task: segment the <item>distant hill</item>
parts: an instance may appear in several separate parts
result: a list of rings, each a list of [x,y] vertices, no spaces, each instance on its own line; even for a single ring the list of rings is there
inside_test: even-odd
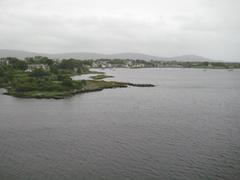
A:
[[[196,62],[199,61],[197,62],[206,61],[214,61],[211,59],[200,56],[194,55],[183,55],[181,56],[172,57],[168,58],[164,58],[165,60],[169,60],[169,61],[173,60],[182,61],[187,61],[185,60],[190,61]]]
[[[138,53],[124,53],[110,54],[90,53],[86,52],[60,53],[54,54],[42,53],[38,53],[25,51],[13,50],[4,49],[0,49],[0,57],[16,57],[22,59],[26,57],[41,56],[46,56],[50,58],[65,59],[69,58],[82,59],[82,60],[89,59],[99,59],[103,58],[108,59],[136,59],[149,61],[150,60],[174,61],[213,61],[211,59],[199,56],[193,55],[185,55],[173,57],[162,57],[154,56]]]
[[[39,55],[38,53],[23,51],[16,50],[0,49],[0,57],[15,57],[20,58],[31,57]]]

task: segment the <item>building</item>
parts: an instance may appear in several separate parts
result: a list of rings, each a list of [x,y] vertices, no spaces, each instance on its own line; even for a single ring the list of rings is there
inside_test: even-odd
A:
[[[27,68],[26,72],[31,72],[36,69],[41,69],[47,71],[49,70],[49,66],[44,64],[32,64],[28,65],[28,70]]]

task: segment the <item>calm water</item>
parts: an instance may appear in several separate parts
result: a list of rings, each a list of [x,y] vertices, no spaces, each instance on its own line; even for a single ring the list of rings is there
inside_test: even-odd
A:
[[[50,100],[20,99],[0,94],[0,180],[16,180],[63,180],[67,179],[92,180],[157,180],[162,179],[203,180],[236,180],[240,179],[240,71],[214,70],[204,71],[200,69],[142,69],[138,70],[118,69],[116,71],[106,70],[108,74],[115,75],[115,80],[127,81],[141,83],[153,83],[158,86],[151,88],[139,88],[135,87],[105,90],[100,92],[89,93],[75,96],[64,100]]]

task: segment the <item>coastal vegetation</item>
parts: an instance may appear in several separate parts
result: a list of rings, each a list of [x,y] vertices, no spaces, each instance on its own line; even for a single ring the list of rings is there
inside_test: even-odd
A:
[[[127,82],[103,81],[104,78],[111,78],[112,76],[107,75],[102,72],[88,70],[91,68],[119,68],[117,67],[126,68],[164,68],[168,67],[181,68],[226,69],[240,68],[240,63],[212,62],[187,62],[165,61],[153,61],[133,60],[125,59],[127,60],[115,59],[84,60],[68,59],[56,60],[50,59],[47,57],[37,56],[35,57],[31,57],[21,60],[13,57],[1,58],[0,61],[0,88],[4,88],[8,91],[5,93],[16,97],[31,98],[52,98],[59,99],[79,93],[97,91],[108,88],[119,88],[131,86],[144,87],[152,87],[152,84],[135,84]],[[90,74],[96,74],[89,77],[93,80],[73,80],[71,77],[75,75]]]
[[[59,99],[70,96],[74,95],[74,94],[101,90],[109,88],[118,88],[132,86],[137,86],[146,87],[141,84],[137,85],[136,84],[120,82],[110,81],[106,81],[100,80],[104,78],[111,77],[101,73],[100,74],[90,77],[94,80],[74,80],[70,77],[74,75],[79,75],[88,73],[92,73],[96,74],[98,72],[91,72],[86,64],[81,61],[73,59],[69,59],[60,61],[55,61],[46,57],[38,57],[28,58],[24,60],[20,60],[16,58],[2,58],[0,62],[0,87],[8,90],[5,94],[11,95],[16,97],[29,98],[52,98]]]
[[[236,69],[240,68],[240,63],[234,62],[220,62],[210,61],[212,62],[204,61],[197,62],[179,61],[173,61],[175,60],[167,61],[161,61],[153,60],[149,61],[141,60],[121,59],[99,59],[97,60],[92,60],[82,61],[84,62],[82,63],[87,62],[90,67],[95,68],[193,68],[214,69]]]
[[[99,74],[97,75],[89,77],[94,80],[96,80],[108,78],[112,78],[114,76],[111,76],[103,74]]]

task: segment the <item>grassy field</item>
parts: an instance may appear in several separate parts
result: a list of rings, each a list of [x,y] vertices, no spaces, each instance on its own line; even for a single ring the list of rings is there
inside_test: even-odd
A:
[[[99,91],[104,89],[117,88],[124,88],[129,86],[127,85],[129,84],[125,83],[118,82],[112,81],[109,82],[105,81],[87,80],[86,80],[82,88],[80,89],[70,89],[67,91],[33,91],[21,92],[17,92],[13,90],[9,90],[6,94],[11,95],[16,97],[25,98],[37,98],[41,99],[44,98],[48,99],[49,98],[58,99],[62,99],[66,97],[72,96],[76,94],[90,92],[95,91]]]
[[[114,76],[111,76],[103,74],[99,74],[97,75],[89,77],[94,80],[98,80],[106,78],[111,78]]]

